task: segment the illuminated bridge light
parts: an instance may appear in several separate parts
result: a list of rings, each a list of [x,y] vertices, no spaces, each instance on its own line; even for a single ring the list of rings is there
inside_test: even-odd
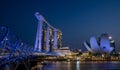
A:
[[[11,32],[10,33],[10,29],[9,28],[5,26],[1,26],[0,29],[0,64],[1,62],[0,66],[1,68],[1,65],[12,62],[15,62],[20,60],[24,58],[27,58],[29,56],[30,52],[30,50],[28,49],[32,48],[28,45],[24,43],[17,37]]]

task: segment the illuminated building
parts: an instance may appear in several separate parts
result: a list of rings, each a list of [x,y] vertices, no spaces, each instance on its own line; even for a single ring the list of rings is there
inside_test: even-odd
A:
[[[50,52],[55,49],[61,48],[62,44],[62,32],[60,30],[53,27],[44,19],[44,17],[37,12],[36,11],[35,15],[38,20],[38,26],[37,31],[35,44],[34,51],[43,52]]]
[[[90,43],[84,42],[84,44],[88,51],[89,51],[93,53],[104,53],[109,54],[114,51],[115,51],[114,39],[113,41],[112,38],[112,37],[105,33],[106,34],[102,34],[99,38],[98,41],[95,37],[91,37],[90,39]]]

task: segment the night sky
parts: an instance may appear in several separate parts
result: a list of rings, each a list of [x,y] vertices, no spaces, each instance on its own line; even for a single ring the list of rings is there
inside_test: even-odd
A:
[[[68,46],[71,48],[79,48],[83,50],[87,50],[86,49],[83,45],[83,42],[87,40],[88,42],[91,36],[99,37],[102,33],[107,33],[112,36],[116,43],[116,47],[118,51],[120,48],[120,1],[118,0],[0,0],[0,25],[5,25],[9,27],[14,33],[17,36],[23,40],[23,41],[32,45],[34,45],[35,41],[36,32],[37,26],[37,22],[38,22],[35,16],[34,15],[35,12],[40,12],[50,24],[56,28],[59,28],[63,33],[63,46]]]

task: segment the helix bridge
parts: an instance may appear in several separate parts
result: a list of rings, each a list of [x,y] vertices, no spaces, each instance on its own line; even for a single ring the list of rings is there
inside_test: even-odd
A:
[[[16,63],[19,61],[22,61],[26,59],[34,57],[32,55],[33,50],[33,46],[31,46],[27,44],[22,42],[22,40],[21,40],[11,32],[9,28],[5,26],[0,26],[0,68],[7,64]]]

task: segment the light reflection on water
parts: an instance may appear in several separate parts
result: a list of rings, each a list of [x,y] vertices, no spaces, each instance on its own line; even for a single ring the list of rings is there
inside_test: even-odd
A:
[[[81,61],[83,62],[79,61],[71,61],[73,62],[61,61],[62,62],[56,61],[58,62],[46,62],[46,64],[42,65],[40,63],[36,63],[38,64],[34,67],[33,68],[32,70],[116,70],[114,69],[120,70],[120,62],[118,61]]]
[[[80,70],[80,61],[76,61],[77,65],[76,63],[76,67],[77,69],[75,70]]]

